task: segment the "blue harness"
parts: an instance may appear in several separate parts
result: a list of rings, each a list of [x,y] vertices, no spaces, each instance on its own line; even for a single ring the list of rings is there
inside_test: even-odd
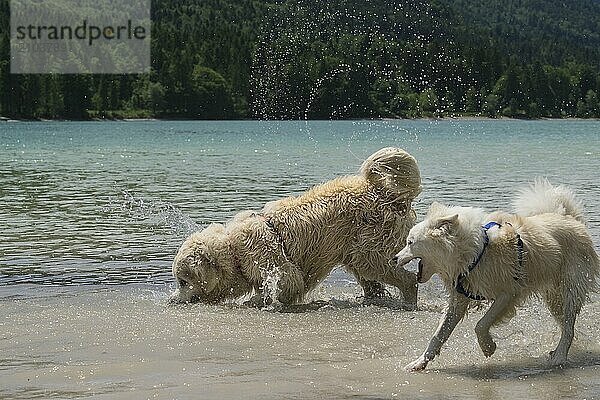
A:
[[[463,283],[464,281],[469,275],[479,264],[489,243],[489,237],[487,233],[488,230],[496,226],[500,228],[502,226],[496,222],[490,222],[482,227],[483,231],[483,248],[479,254],[472,263],[468,266],[468,270],[465,272],[460,274],[456,282],[455,288],[457,292],[472,300],[479,301],[486,300],[486,298],[480,295],[471,293],[466,290]],[[519,234],[517,234],[518,260],[520,268],[522,269],[523,263],[523,252],[524,244]],[[518,280],[518,277],[514,277],[515,280]]]

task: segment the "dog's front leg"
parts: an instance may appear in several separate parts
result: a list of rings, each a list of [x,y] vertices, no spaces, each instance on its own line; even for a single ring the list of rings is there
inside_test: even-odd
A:
[[[450,298],[448,307],[434,335],[429,342],[428,346],[424,353],[417,359],[404,368],[411,372],[420,371],[425,369],[429,362],[433,360],[440,352],[442,346],[448,339],[450,335],[456,326],[463,318],[468,308],[469,300],[461,295],[452,293]]]
[[[243,303],[244,306],[256,308],[263,308],[267,306],[264,295],[261,293],[253,296],[248,300]],[[270,305],[271,301],[269,301]]]

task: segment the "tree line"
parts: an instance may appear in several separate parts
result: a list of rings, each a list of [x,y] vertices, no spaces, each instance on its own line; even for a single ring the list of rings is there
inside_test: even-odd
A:
[[[476,116],[532,118],[600,117],[600,42],[598,28],[600,21],[600,3],[592,1],[571,2],[567,13],[562,2],[506,1],[500,2],[416,0],[412,2],[377,0],[202,0],[155,0],[152,4],[152,73],[136,75],[28,75],[10,74],[10,41],[8,29],[0,31],[0,116],[19,118],[79,119],[144,117],[206,119],[286,119],[409,118],[472,115]],[[0,0],[0,27],[9,27],[8,0]]]

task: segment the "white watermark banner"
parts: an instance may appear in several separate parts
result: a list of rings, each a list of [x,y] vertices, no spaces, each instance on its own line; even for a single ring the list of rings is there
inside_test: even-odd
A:
[[[146,73],[150,71],[150,36],[151,32],[150,9],[150,0],[10,0],[11,48],[11,73],[51,73],[74,74],[80,73],[113,74]]]

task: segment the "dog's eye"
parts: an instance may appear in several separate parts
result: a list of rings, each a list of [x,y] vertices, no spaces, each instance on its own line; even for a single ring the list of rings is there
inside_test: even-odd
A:
[[[414,244],[414,241],[409,239],[408,241],[407,239],[407,245],[410,246]]]
[[[186,287],[188,284],[188,282],[182,279],[179,279],[178,282],[179,286],[182,287]]]

